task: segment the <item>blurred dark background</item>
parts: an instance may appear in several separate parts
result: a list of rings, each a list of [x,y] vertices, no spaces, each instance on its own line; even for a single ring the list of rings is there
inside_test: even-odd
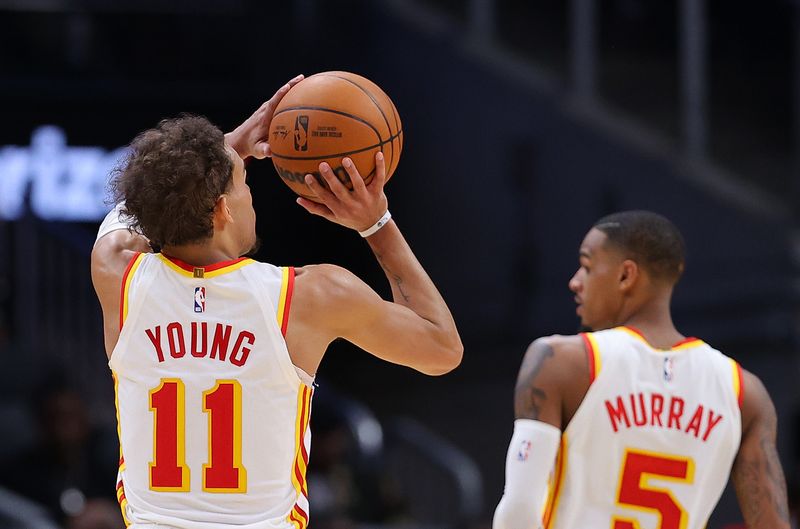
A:
[[[683,232],[688,245],[688,268],[674,299],[674,317],[683,334],[700,336],[760,376],[773,396],[779,415],[779,449],[795,503],[800,472],[800,269],[800,1],[768,0],[759,3],[716,0],[296,0],[285,3],[248,0],[0,0],[0,435],[1,503],[46,528],[48,516],[65,527],[114,527],[114,479],[114,436],[113,388],[102,347],[101,315],[91,287],[88,259],[98,223],[107,209],[103,188],[109,172],[134,134],[180,112],[200,113],[230,131],[291,76],[346,69],[371,78],[392,97],[404,122],[405,144],[401,163],[387,190],[393,216],[453,310],[466,347],[463,366],[445,377],[431,378],[378,361],[344,342],[332,345],[318,374],[310,484],[315,527],[486,527],[502,491],[504,457],[513,421],[512,397],[515,374],[527,344],[538,335],[576,332],[577,322],[567,283],[577,264],[577,247],[594,220],[617,209],[651,209],[669,216]],[[304,213],[267,160],[248,166],[263,246],[258,258],[280,265],[331,262],[350,268],[388,298],[390,289],[366,244],[355,234]],[[708,527],[735,527],[742,520],[729,490]],[[46,467],[48,492],[17,479],[28,459]],[[0,524],[17,528],[14,515],[0,513]],[[61,453],[47,466],[38,453]],[[77,427],[53,431],[58,420]]]

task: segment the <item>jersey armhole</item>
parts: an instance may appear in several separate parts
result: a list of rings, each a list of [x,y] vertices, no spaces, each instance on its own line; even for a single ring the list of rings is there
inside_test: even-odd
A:
[[[590,372],[590,385],[595,381],[601,369],[602,365],[600,354],[597,345],[596,340],[591,333],[579,333],[583,341],[587,356]]]
[[[277,314],[277,322],[284,339],[288,328],[291,303],[294,285],[295,271],[294,267],[283,267],[282,271],[281,288],[279,296]]]
[[[140,264],[144,254],[140,252],[136,252],[129,262],[123,275],[121,283],[119,317],[119,331],[121,332],[128,313],[129,303],[130,286],[134,275]]]
[[[733,386],[734,392],[736,396],[738,405],[741,410],[743,402],[745,392],[743,376],[741,367],[739,363],[732,359],[730,359],[732,366],[733,382]]]

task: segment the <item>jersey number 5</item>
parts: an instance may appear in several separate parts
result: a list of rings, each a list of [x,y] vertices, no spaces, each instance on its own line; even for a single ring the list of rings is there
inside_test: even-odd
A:
[[[693,482],[694,464],[693,459],[628,449],[625,454],[621,472],[617,496],[617,504],[627,508],[658,515],[659,519],[658,529],[684,529],[687,525],[687,513],[668,489],[650,486],[648,482],[651,478],[689,484]],[[612,529],[642,529],[637,519],[614,516],[612,520]]]
[[[208,463],[203,465],[202,486],[205,492],[238,493],[246,492],[246,471],[241,462],[241,399],[241,386],[237,380],[218,380],[213,388],[203,393],[203,411],[208,413]],[[185,460],[185,384],[179,379],[162,379],[160,385],[149,392],[150,409],[154,414],[154,443],[153,460],[149,465],[150,489],[155,491],[172,492],[185,492],[190,490],[190,472]]]

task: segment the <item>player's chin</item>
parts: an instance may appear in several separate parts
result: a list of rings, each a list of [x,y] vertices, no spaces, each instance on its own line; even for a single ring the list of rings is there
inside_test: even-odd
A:
[[[580,322],[579,326],[582,332],[592,332],[595,328],[590,318],[582,311],[579,314],[580,318]]]

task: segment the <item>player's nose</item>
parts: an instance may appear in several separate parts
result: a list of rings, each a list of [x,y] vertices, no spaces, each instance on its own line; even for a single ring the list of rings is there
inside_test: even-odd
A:
[[[582,284],[578,278],[578,273],[577,270],[568,283],[568,287],[572,292],[577,294],[580,290]]]

